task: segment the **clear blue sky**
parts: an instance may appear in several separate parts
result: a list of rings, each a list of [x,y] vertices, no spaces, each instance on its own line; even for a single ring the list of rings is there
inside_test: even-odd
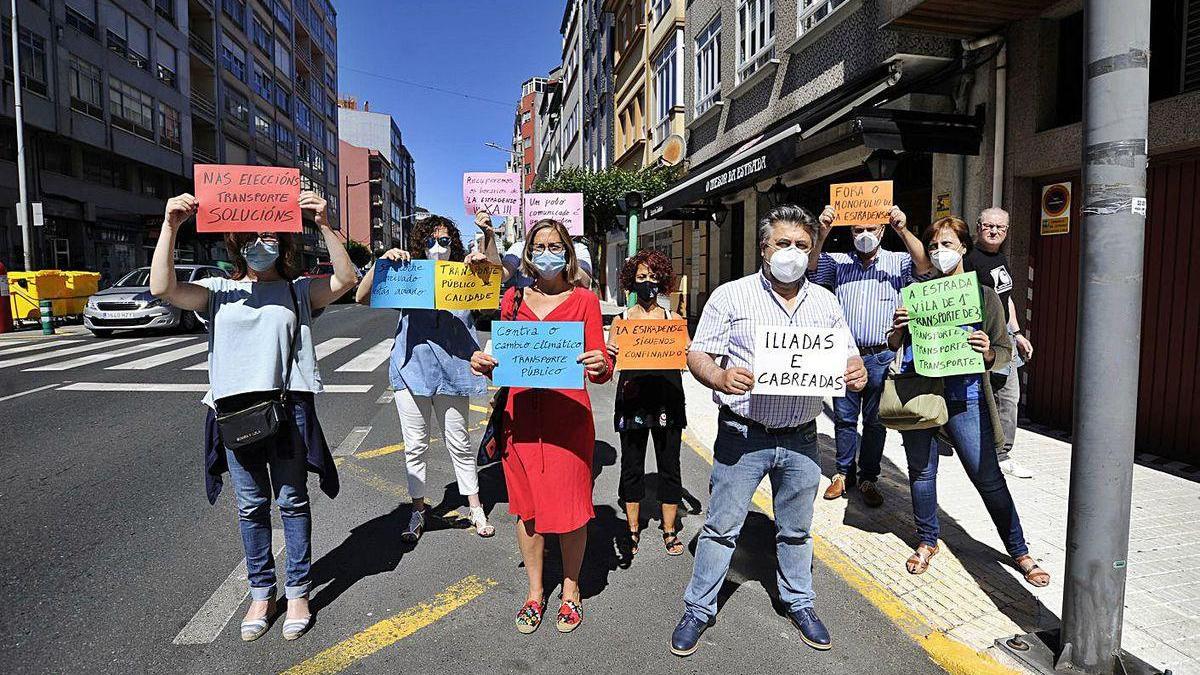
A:
[[[463,171],[503,171],[508,154],[483,146],[487,140],[509,147],[521,83],[533,75],[544,75],[561,60],[561,37],[558,32],[565,0],[333,0],[338,13],[338,87],[341,95],[369,101],[371,110],[392,115],[416,164],[418,205],[450,217],[459,224],[465,239],[476,231],[462,204],[461,184]],[[500,102],[488,102],[419,87],[385,78],[395,78]]]

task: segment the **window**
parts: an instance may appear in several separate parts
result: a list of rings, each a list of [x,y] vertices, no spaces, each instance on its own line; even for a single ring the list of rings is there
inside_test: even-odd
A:
[[[159,144],[177,152],[181,150],[181,136],[180,113],[172,107],[166,105],[160,101],[158,105],[159,135]]]
[[[276,41],[275,46],[274,63],[276,68],[284,73],[287,79],[291,79],[292,75],[292,63],[291,54],[287,47],[282,42]]]
[[[331,96],[326,96],[325,106],[326,108],[326,116],[332,121],[336,122],[338,118],[336,101]]]
[[[268,101],[272,101],[272,78],[269,68],[255,61],[253,67],[253,76],[252,87],[257,94]]]
[[[154,104],[150,95],[114,77],[109,78],[109,109],[112,125],[148,139],[154,141]]]
[[[103,82],[101,70],[94,65],[82,60],[78,56],[71,55],[69,65],[69,87],[72,109],[101,120],[103,116]]]
[[[101,6],[101,19],[105,29],[105,43],[108,49],[121,55],[138,68],[149,69],[149,31],[147,27],[136,20],[127,16],[125,12],[108,0],[103,0]]]
[[[775,27],[774,0],[739,0],[738,10],[737,80],[740,82],[751,76],[775,56],[774,41]]]
[[[227,34],[222,34],[222,47],[221,60],[225,68],[243,82],[247,81],[246,72],[246,51],[239,45]]]
[[[797,0],[798,8],[797,37],[804,34],[829,16],[837,9],[846,3],[846,0]]]
[[[325,136],[326,138],[326,148],[329,152],[331,156],[336,157],[339,149],[338,146],[338,139],[336,131],[327,128]]]
[[[252,16],[251,34],[253,42],[259,49],[269,57],[273,56],[274,52],[274,43],[269,20],[265,21],[255,12]]]
[[[243,128],[248,128],[249,122],[249,105],[247,100],[239,94],[227,89],[224,95],[224,109],[226,113],[235,124]]]
[[[176,22],[174,8],[174,0],[154,0],[154,7],[156,13],[174,25]]]
[[[122,162],[113,156],[85,150],[82,154],[82,177],[87,181],[107,186],[126,190],[130,189],[128,167]]]
[[[149,70],[149,29],[143,24],[129,17],[127,24],[128,38],[128,47],[127,60],[138,68],[145,70]]]
[[[296,102],[295,121],[297,128],[311,134],[312,128],[312,116],[309,107],[298,99]]]
[[[658,55],[654,58],[654,82],[656,99],[655,140],[662,143],[670,132],[670,121],[671,115],[681,97],[682,81],[678,76],[677,55],[681,52],[682,30],[677,28],[673,39],[669,40]]]
[[[529,123],[531,119],[531,112],[527,111],[522,113],[521,124],[523,125]]]
[[[157,71],[158,79],[172,88],[176,88],[177,58],[177,50],[159,36],[156,45]]]
[[[72,144],[65,142],[55,141],[45,137],[41,143],[41,167],[47,171],[64,175],[73,175],[72,158]]]
[[[236,22],[238,26],[244,29],[245,25],[246,4],[244,0],[222,0],[222,8],[225,14],[232,18]]]
[[[325,67],[325,73],[324,77],[326,86],[331,90],[336,92],[337,88],[336,77],[336,72],[333,67],[327,63]],[[333,52],[329,53],[333,55]]]
[[[21,81],[24,88],[32,92],[43,96],[47,95],[45,39],[21,26],[19,33],[19,44],[21,63]],[[10,44],[11,26],[9,19],[3,19],[3,43],[5,67],[5,80],[12,81],[12,53]]]
[[[650,4],[651,8],[651,23],[656,23],[662,19],[668,12],[672,4],[672,0],[651,0]]]
[[[721,100],[721,18],[719,13],[713,20],[696,38],[694,82],[695,90],[695,103],[694,114],[697,118]]]
[[[1200,90],[1200,1],[1175,0],[1151,3],[1150,52],[1153,56],[1150,61],[1150,100],[1155,101],[1194,91]]]
[[[291,95],[290,91],[286,89],[282,83],[278,82],[275,85],[275,100],[276,106],[289,115],[291,111]]]
[[[273,141],[274,135],[271,121],[260,113],[256,112],[254,116],[255,128],[256,136],[259,136],[268,144]]]
[[[93,38],[97,37],[96,6],[94,0],[66,0],[66,23],[80,32]]]
[[[526,137],[523,141],[523,149],[527,150],[532,147],[532,138]]]
[[[274,17],[277,23],[284,28],[285,32],[290,34],[292,29],[291,24],[292,19],[290,13],[281,0],[274,0],[271,4]]]
[[[290,155],[295,154],[296,144],[296,139],[293,131],[281,125],[276,125],[275,131],[276,143],[279,150],[286,152]]]

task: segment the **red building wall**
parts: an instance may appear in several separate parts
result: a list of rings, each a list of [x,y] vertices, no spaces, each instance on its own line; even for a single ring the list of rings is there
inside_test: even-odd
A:
[[[371,244],[370,184],[366,182],[369,178],[369,160],[372,150],[339,140],[339,177],[340,221],[343,235],[349,233],[350,238],[370,248]]]
[[[528,112],[528,120],[523,122],[520,126],[520,135],[522,142],[523,165],[530,167],[530,171],[524,171],[524,189],[528,191],[532,188],[535,178],[537,162],[535,153],[536,147],[534,141],[534,105],[535,93],[531,93],[522,97],[519,108],[519,113],[523,121]]]

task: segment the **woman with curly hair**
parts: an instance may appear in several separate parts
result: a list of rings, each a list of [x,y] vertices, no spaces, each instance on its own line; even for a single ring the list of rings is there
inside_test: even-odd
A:
[[[657,495],[661,503],[661,521],[664,544],[669,555],[681,555],[685,547],[678,537],[676,518],[678,504],[682,494],[680,463],[681,434],[687,423],[681,371],[641,370],[621,371],[619,376],[615,404],[614,423],[621,440],[621,465],[619,495],[627,516],[630,556],[637,554],[640,541],[640,502],[644,498],[645,458],[649,437],[653,437],[659,478]],[[637,303],[622,314],[622,318],[633,320],[661,320],[680,319],[679,315],[660,305],[658,299],[675,291],[676,280],[671,261],[658,250],[643,250],[625,261],[620,273],[620,288],[636,295]],[[619,351],[616,344],[608,343],[608,351],[615,360]]]
[[[402,428],[409,494],[412,500],[412,510],[400,538],[407,543],[416,543],[425,528],[426,459],[431,427],[439,425],[453,464],[459,493],[468,500],[470,519],[480,537],[492,537],[495,531],[489,523],[479,496],[476,453],[471,447],[467,424],[469,417],[469,397],[486,394],[485,378],[471,373],[470,358],[479,347],[471,310],[417,309],[400,309],[389,368],[389,375]],[[417,222],[410,235],[407,251],[394,247],[383,254],[382,259],[406,262],[413,259],[447,260],[484,268],[501,263],[493,247],[489,247],[490,256],[480,252],[466,253],[458,228],[451,219],[433,215]],[[375,267],[371,266],[355,294],[357,303],[369,305]]]

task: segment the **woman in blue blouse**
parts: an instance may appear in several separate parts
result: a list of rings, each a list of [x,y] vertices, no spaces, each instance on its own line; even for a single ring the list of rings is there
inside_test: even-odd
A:
[[[1030,555],[1016,508],[995,455],[996,432],[999,428],[999,419],[989,380],[985,373],[941,377],[949,419],[941,428],[901,431],[906,452],[914,518],[920,543],[905,565],[910,574],[923,574],[938,551],[939,528],[936,483],[939,455],[935,438],[939,431],[949,436],[972,483],[978,492],[1010,555],[1028,583],[1039,588],[1048,585],[1051,578]],[[1005,366],[1010,361],[1012,348],[1005,323],[1003,307],[994,289],[980,285],[982,318],[981,324],[962,326],[969,331],[967,341],[973,350],[981,355],[987,371]],[[966,223],[957,217],[947,217],[932,223],[925,231],[922,238],[938,277],[964,273],[963,258],[973,244]],[[908,310],[901,305],[895,312],[887,343],[892,350],[903,350],[901,373],[914,373]]]
[[[412,512],[400,537],[411,544],[419,539],[425,527],[426,459],[431,427],[440,421],[444,441],[451,456],[459,491],[468,501],[471,521],[480,537],[491,537],[495,531],[488,521],[479,496],[476,453],[471,447],[467,424],[469,417],[469,397],[484,395],[487,390],[486,379],[471,372],[470,358],[479,348],[471,310],[401,309],[389,365],[389,375],[402,428],[409,494],[412,500]],[[451,219],[434,215],[417,222],[409,236],[409,251],[394,248],[383,254],[382,258],[393,261],[407,261],[413,259],[446,260],[483,266],[500,265],[499,255],[490,239],[485,240],[486,253],[466,253],[457,227]],[[374,271],[374,265],[366,274],[356,293],[356,302],[369,305]],[[487,237],[491,233],[490,223],[481,227]]]

